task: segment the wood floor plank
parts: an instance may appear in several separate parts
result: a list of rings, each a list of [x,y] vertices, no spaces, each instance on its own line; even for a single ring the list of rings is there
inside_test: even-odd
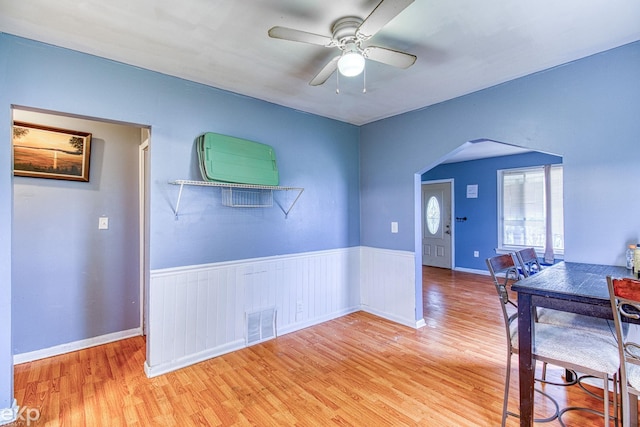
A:
[[[15,394],[19,405],[40,410],[41,418],[36,426],[316,426],[419,426],[492,427],[500,424],[506,361],[506,341],[497,294],[488,276],[431,268],[423,268],[423,300],[426,326],[418,330],[400,325],[363,312],[355,313],[151,379],[144,375],[145,339],[138,337],[15,366]],[[576,388],[544,387],[562,404],[601,408],[601,402]],[[566,426],[602,425],[602,419],[585,413],[571,413],[564,418]],[[510,404],[511,411],[517,411],[517,358],[513,358]],[[541,414],[549,410],[549,402],[536,400],[536,411]],[[518,426],[518,419],[509,418],[508,426]],[[561,370],[551,369],[550,375],[561,375]],[[553,427],[561,425],[556,421],[546,425]]]

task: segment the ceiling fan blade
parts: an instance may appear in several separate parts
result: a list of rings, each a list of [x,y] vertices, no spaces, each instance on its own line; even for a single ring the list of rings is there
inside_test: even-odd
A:
[[[273,38],[275,38],[293,41],[311,44],[327,47],[331,47],[335,45],[333,40],[329,37],[285,27],[275,26],[268,31],[268,35]]]
[[[358,28],[357,31],[357,36],[362,40],[366,40],[370,38],[374,35],[415,0],[382,0],[377,6]]]
[[[417,58],[416,56],[411,54],[386,48],[371,46],[363,49],[363,56],[366,58],[389,65],[400,68],[407,68],[414,64]]]
[[[312,86],[317,86],[321,85],[326,82],[327,79],[336,71],[337,67],[337,63],[341,56],[339,55],[330,60],[316,76],[308,83]]]

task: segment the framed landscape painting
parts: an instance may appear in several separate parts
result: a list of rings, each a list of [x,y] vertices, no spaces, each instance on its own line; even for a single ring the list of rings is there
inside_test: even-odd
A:
[[[15,121],[13,127],[14,176],[20,176],[81,181],[89,181],[89,173],[91,134],[89,133],[56,128]]]

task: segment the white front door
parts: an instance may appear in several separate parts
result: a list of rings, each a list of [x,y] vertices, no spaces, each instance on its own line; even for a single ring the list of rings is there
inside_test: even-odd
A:
[[[422,187],[423,246],[422,255],[422,261],[423,265],[452,269],[452,255],[451,251],[452,247],[451,212],[451,182],[443,182],[432,184],[423,184]]]

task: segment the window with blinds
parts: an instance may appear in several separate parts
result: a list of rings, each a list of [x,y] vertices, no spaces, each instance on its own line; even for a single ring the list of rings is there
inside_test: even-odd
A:
[[[506,250],[527,247],[535,247],[540,253],[552,249],[555,254],[562,254],[564,250],[563,195],[563,172],[562,165],[550,165],[546,174],[544,166],[520,169],[498,170],[499,194],[498,200],[499,222],[499,247]],[[547,248],[547,236],[550,236],[550,244]],[[550,204],[549,213],[546,207]],[[549,186],[545,187],[548,179]]]

